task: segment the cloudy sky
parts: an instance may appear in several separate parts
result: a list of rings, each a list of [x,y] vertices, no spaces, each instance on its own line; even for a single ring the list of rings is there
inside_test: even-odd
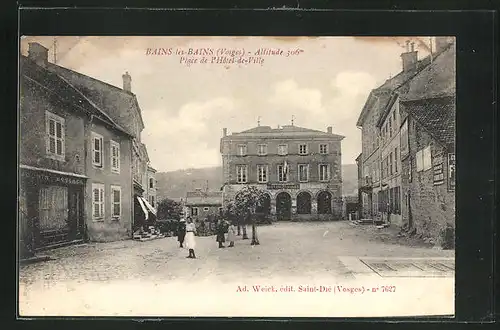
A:
[[[334,133],[346,136],[342,143],[344,164],[353,164],[361,149],[361,134],[355,123],[370,91],[402,70],[400,54],[405,50],[405,38],[380,37],[364,38],[340,37],[301,38],[265,37],[22,37],[21,52],[26,55],[28,42],[36,41],[50,49],[49,61],[53,61],[55,38],[57,64],[122,88],[122,74],[127,70],[132,77],[132,91],[137,95],[145,124],[142,139],[147,146],[152,166],[161,171],[205,167],[220,165],[219,142],[224,126],[231,133],[255,127],[260,116],[261,125],[277,126],[290,124],[293,114],[295,125],[324,131],[332,125]],[[177,49],[202,48],[253,51],[263,48],[281,49],[285,51],[301,49],[300,54],[291,56],[263,56],[264,63],[243,65],[203,64],[199,63],[188,66],[180,62],[181,55],[146,55],[148,49],[169,48]],[[427,55],[429,37],[414,39],[420,57]]]

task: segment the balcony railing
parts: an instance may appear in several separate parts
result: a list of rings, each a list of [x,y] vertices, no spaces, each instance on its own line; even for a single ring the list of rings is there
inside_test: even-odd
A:
[[[373,182],[373,180],[371,176],[365,176],[365,177],[360,179],[360,184],[361,188],[372,188]]]

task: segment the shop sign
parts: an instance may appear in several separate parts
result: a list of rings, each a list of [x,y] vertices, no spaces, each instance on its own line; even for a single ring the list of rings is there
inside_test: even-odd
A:
[[[267,186],[267,188],[272,190],[289,189],[299,189],[300,187],[301,186],[297,183],[268,183]]]
[[[82,185],[85,183],[85,179],[81,178],[55,174],[56,173],[42,172],[27,170],[22,170],[21,175],[24,178],[29,178],[37,180],[43,183],[49,183],[53,184],[56,183],[66,185]]]

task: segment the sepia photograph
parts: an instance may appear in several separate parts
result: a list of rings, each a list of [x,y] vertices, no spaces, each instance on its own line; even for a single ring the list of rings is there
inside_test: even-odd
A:
[[[18,168],[18,308],[20,317],[61,316],[152,317],[403,317],[426,316],[455,317],[455,175],[456,39],[452,36],[317,37],[201,36],[21,36],[19,43]]]

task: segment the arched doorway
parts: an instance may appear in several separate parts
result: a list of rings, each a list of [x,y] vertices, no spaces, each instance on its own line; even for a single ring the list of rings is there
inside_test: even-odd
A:
[[[297,214],[311,214],[311,195],[307,192],[303,191],[305,192],[300,192],[297,196]]]
[[[326,191],[322,191],[317,195],[317,200],[318,214],[331,214],[332,212],[332,196],[330,192]]]
[[[257,207],[256,209],[256,213],[262,214],[264,215],[268,215],[270,214],[271,206],[271,200],[270,195],[266,193],[260,203]]]
[[[291,196],[286,192],[280,192],[276,197],[276,207],[277,219],[280,220],[290,220],[291,214]]]

